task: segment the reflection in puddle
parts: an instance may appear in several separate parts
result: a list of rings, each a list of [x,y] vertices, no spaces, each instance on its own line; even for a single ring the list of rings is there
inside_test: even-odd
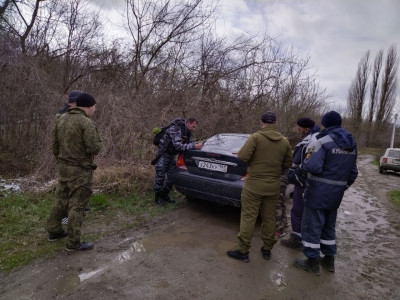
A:
[[[147,251],[143,245],[142,241],[135,241],[130,245],[129,249],[126,250],[116,256],[115,259],[119,264],[125,263],[129,261],[133,258],[134,254]],[[111,268],[112,264],[105,266],[94,271],[93,271],[87,273],[83,273],[77,276],[78,280],[77,284],[94,276],[98,275]]]
[[[142,241],[134,241],[127,250],[117,255],[116,259],[119,263],[123,263],[128,261],[132,259],[133,255],[136,253],[145,252],[146,250],[146,249],[143,244]]]
[[[100,269],[87,273],[83,273],[79,275],[79,278],[81,282],[94,276],[104,271],[106,269],[104,268],[100,268]]]

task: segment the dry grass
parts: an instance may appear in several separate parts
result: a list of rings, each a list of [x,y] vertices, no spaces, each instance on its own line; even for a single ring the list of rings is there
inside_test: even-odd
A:
[[[95,190],[99,190],[104,193],[115,193],[115,192],[123,194],[131,193],[135,191],[151,191],[153,186],[154,178],[154,168],[150,165],[145,165],[144,163],[130,162],[117,162],[119,163],[107,166],[103,165],[96,170],[94,174]]]

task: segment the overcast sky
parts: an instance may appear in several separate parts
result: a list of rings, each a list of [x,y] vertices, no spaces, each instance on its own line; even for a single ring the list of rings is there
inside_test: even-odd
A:
[[[351,81],[354,79],[359,61],[367,50],[371,50],[371,58],[374,59],[377,52],[382,49],[386,52],[391,45],[396,44],[398,57],[400,53],[400,0],[218,0],[221,14],[217,24],[217,33],[227,36],[233,36],[245,32],[253,34],[261,34],[265,32],[272,36],[281,36],[288,43],[298,49],[300,55],[310,56],[309,67],[316,72],[316,77],[322,87],[327,89],[327,93],[332,95],[332,101],[345,106],[347,94]],[[118,16],[114,10],[119,4],[122,9],[124,0],[90,0],[106,10],[111,18]],[[400,84],[399,82],[396,110],[400,113]]]

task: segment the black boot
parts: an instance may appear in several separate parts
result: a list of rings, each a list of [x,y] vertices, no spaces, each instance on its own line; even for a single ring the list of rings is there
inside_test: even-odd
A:
[[[161,191],[157,192],[155,192],[155,202],[159,205],[163,206],[165,205],[165,201]]]
[[[171,198],[170,199],[169,192],[170,191],[163,191],[162,195],[165,201],[171,203],[175,203],[175,200]]]
[[[249,252],[245,253],[243,253],[238,250],[229,250],[231,251],[227,251],[227,255],[232,258],[245,262],[249,262]]]
[[[280,243],[282,245],[289,248],[297,250],[302,250],[303,246],[301,240],[297,239],[292,236],[290,236],[290,238],[285,240],[281,240]]]
[[[318,257],[316,258],[308,258],[305,260],[296,259],[294,263],[296,267],[297,267],[304,270],[309,272],[317,276],[321,275],[320,274],[319,259]]]
[[[327,270],[331,272],[335,272],[334,261],[334,256],[329,255],[325,255],[320,261],[322,266],[324,266]]]

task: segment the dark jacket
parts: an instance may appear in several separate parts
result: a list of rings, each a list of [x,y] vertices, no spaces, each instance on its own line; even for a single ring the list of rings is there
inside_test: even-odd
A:
[[[340,127],[330,127],[325,129],[317,136],[317,140],[308,146],[308,148],[305,161],[301,164],[301,169],[307,172],[307,181],[304,196],[304,205],[314,209],[337,209],[340,205],[345,191],[355,180],[358,174],[356,162],[357,158],[357,146],[354,138],[351,133]]]
[[[293,167],[295,167],[301,164],[304,160],[306,152],[306,146],[310,143],[313,138],[315,139],[316,135],[320,132],[320,127],[316,124],[301,141],[295,146],[293,156]]]

